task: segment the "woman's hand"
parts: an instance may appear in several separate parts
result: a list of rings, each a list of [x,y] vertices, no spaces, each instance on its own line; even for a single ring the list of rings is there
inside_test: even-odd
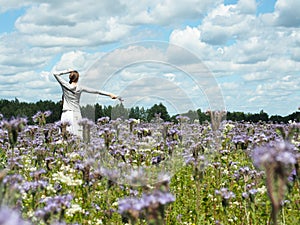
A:
[[[74,71],[74,70],[70,68],[68,69],[63,71],[58,74],[60,75],[69,74],[70,73]]]
[[[119,97],[116,95],[112,94],[108,95],[112,98],[110,99],[117,99]]]

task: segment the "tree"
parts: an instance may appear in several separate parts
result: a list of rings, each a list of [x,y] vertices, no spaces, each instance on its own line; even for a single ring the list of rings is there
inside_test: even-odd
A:
[[[95,105],[95,121],[97,121],[97,119],[104,117],[104,113],[102,105],[99,105],[97,102]]]
[[[127,119],[129,114],[129,113],[127,109],[126,110],[124,106],[121,102],[120,104],[118,104],[112,108],[111,115],[111,119],[118,119],[116,118]]]
[[[156,117],[156,115],[160,114],[160,118],[164,120],[165,121],[170,121],[170,117],[167,111],[167,108],[161,103],[158,105],[156,104],[153,106],[148,110],[147,121],[149,122]]]
[[[141,115],[140,114],[140,110],[138,106],[137,105],[134,109],[133,106],[130,110],[129,114],[129,118],[140,119]]]
[[[148,114],[147,109],[146,111],[144,107],[140,107],[142,108],[139,110],[139,119],[142,121],[147,121]]]
[[[246,116],[246,121],[256,122],[263,121],[268,121],[269,119],[269,117],[267,113],[266,113],[262,110],[261,109],[260,113],[253,113],[255,114],[248,113]]]
[[[112,106],[108,105],[110,106],[104,106],[103,110],[104,114],[104,117],[108,117],[111,118],[112,108]]]
[[[267,113],[262,110],[261,110],[259,114],[259,117],[261,121],[268,121],[269,119],[269,117]]]
[[[236,121],[242,121],[246,119],[246,117],[244,113],[242,112],[227,112],[227,116],[226,114],[227,120]]]
[[[210,121],[210,115],[209,115],[206,113],[201,112],[201,109],[198,109],[197,112],[199,120],[199,121],[201,124],[205,122],[206,121]]]
[[[197,111],[190,110],[186,113],[180,114],[183,116],[189,117],[189,118],[192,123],[196,120],[199,120],[199,117]]]
[[[170,117],[165,106],[162,103],[153,105],[150,109],[140,108],[137,105],[135,108],[127,109],[121,104],[114,106],[102,106],[97,103],[94,105],[89,105],[82,107],[82,116],[91,119],[97,119],[105,116],[112,117],[113,113],[114,118],[128,116],[131,118],[139,119],[142,121],[150,121],[154,118],[156,114],[160,114],[160,118],[166,121],[172,121],[176,122],[176,115]],[[0,99],[0,112],[6,120],[12,117],[26,117],[29,125],[33,123],[32,118],[38,111],[51,111],[52,113],[47,119],[48,124],[60,120],[62,106],[61,101],[55,103],[55,102],[47,100],[45,101],[40,100],[40,101],[33,103],[21,102],[16,98],[13,100]],[[298,111],[286,116],[282,116],[276,115],[269,117],[267,113],[262,110],[258,113],[249,113],[245,114],[244,112],[227,112],[227,120],[238,121],[248,121],[253,122],[266,121],[264,122],[270,121],[278,123],[291,121],[300,122],[300,112]],[[198,116],[199,122],[202,123],[206,121],[210,121],[210,116],[199,109],[195,112],[191,110],[182,115],[188,116],[191,120],[191,122]]]
[[[89,104],[85,105],[87,106],[82,106],[81,109],[81,113],[83,118],[88,118],[90,120],[95,121],[95,107]]]
[[[284,117],[283,117],[279,115],[273,115],[270,117],[270,121],[274,122],[275,123],[279,123],[284,122]]]

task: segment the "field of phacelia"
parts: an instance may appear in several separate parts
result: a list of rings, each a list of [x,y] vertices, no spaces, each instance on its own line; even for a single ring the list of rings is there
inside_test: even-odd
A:
[[[166,224],[174,225],[213,224],[242,224],[246,225],[277,224],[284,224],[288,225],[299,224],[300,218],[300,181],[299,176],[300,126],[296,123],[283,124],[234,122],[225,120],[221,122],[200,124],[182,116],[178,118],[178,123],[165,122],[158,120],[151,123],[144,123],[132,119],[128,120],[101,118],[95,123],[83,118],[81,122],[83,129],[83,141],[67,132],[65,123],[46,124],[46,118],[49,112],[40,112],[33,117],[36,125],[28,125],[26,119],[20,118],[4,119],[0,115],[0,224],[20,225],[27,224]]]

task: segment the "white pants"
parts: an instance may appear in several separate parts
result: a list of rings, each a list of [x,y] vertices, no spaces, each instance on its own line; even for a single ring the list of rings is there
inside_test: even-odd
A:
[[[64,122],[69,122],[70,124],[71,125],[67,127],[67,131],[82,138],[82,126],[81,126],[77,123],[82,119],[81,112],[77,112],[68,110],[69,111],[63,111],[61,117],[61,121]]]

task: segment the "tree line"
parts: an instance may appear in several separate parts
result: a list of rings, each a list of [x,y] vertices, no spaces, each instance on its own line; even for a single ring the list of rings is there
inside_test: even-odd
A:
[[[177,122],[177,115],[170,116],[165,106],[161,103],[155,104],[150,108],[146,109],[143,107],[133,107],[129,109],[124,107],[122,103],[112,106],[103,106],[97,103],[94,105],[90,105],[82,106],[81,110],[83,118],[88,118],[95,121],[102,117],[109,117],[113,119],[120,118],[128,119],[129,118],[137,119],[144,121],[150,122],[156,119],[160,119],[164,121],[168,121]],[[47,118],[47,122],[52,123],[60,120],[62,106],[62,102],[54,102],[50,100],[40,101],[34,103],[20,102],[17,98],[13,100],[0,99],[0,113],[4,118],[9,119],[13,117],[23,117],[27,118],[29,124],[33,124],[32,117],[34,115],[40,111],[52,111],[51,115]],[[258,113],[230,112],[226,112],[226,119],[233,121],[241,121],[256,122],[263,121],[267,122],[272,121],[276,123],[287,123],[290,121],[300,122],[300,112],[298,111],[286,116],[274,115],[269,116],[267,113],[262,110]],[[179,115],[189,118],[191,122],[196,120],[202,123],[206,121],[210,121],[210,115],[206,112],[202,112],[200,108],[197,110],[190,110],[187,112]]]

